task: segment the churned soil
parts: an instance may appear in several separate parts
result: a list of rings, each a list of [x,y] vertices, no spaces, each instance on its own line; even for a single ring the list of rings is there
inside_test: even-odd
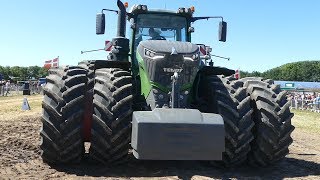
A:
[[[193,179],[197,180],[216,179],[320,179],[320,133],[314,131],[310,132],[302,128],[296,128],[292,135],[294,141],[290,147],[290,154],[281,161],[271,166],[263,168],[251,167],[247,165],[237,168],[222,168],[209,166],[207,163],[196,161],[139,161],[132,158],[127,164],[110,167],[103,165],[92,164],[86,157],[80,164],[74,165],[70,164],[54,166],[50,166],[42,161],[40,154],[40,137],[39,133],[41,125],[41,103],[42,97],[40,95],[27,97],[31,107],[31,111],[22,111],[21,106],[23,97],[10,99],[10,98],[0,99],[0,179],[162,179]],[[294,124],[299,119],[292,119]],[[305,119],[309,117],[301,117]]]

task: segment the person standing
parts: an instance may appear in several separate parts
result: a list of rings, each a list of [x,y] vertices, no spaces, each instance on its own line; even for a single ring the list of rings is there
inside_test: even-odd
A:
[[[40,89],[41,85],[39,80],[38,79],[37,83],[36,87],[37,85],[36,89],[38,94],[40,94]]]
[[[2,91],[3,84],[1,80],[0,83],[0,97],[3,93],[3,89]]]
[[[8,79],[5,85],[6,91],[6,97],[9,93],[10,95],[10,82]]]
[[[6,95],[5,94],[5,86],[6,82],[5,81],[0,83],[2,83],[2,96]]]
[[[320,93],[318,93],[318,95],[315,99],[316,110],[319,111],[320,109]]]

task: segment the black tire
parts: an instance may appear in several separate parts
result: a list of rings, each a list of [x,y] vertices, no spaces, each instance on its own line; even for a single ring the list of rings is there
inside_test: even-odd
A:
[[[92,123],[93,105],[93,90],[94,86],[95,70],[95,61],[93,60],[91,61],[85,61],[79,62],[78,66],[79,66],[87,70],[87,79],[85,99],[86,103],[84,108],[85,110],[82,123],[83,125],[83,133],[84,141],[86,142],[90,142],[91,138],[91,127]]]
[[[87,81],[86,74],[86,70],[79,67],[63,67],[65,68],[50,69],[47,78],[47,83],[43,89],[44,95],[44,99],[42,103],[43,112],[42,119],[42,126],[40,134],[41,136],[41,142],[40,147],[42,151],[41,155],[43,160],[48,163],[76,163],[80,162],[84,154],[84,145],[81,132],[81,122],[84,110],[84,102],[85,86]]]
[[[253,134],[252,136],[251,130],[254,125],[251,119],[252,110],[250,106],[250,98],[246,96],[246,89],[240,86],[243,84],[234,81],[230,81],[222,76],[212,75],[200,77],[198,95],[198,102],[197,106],[201,112],[214,113],[220,114],[223,118],[225,127],[225,150],[226,150],[223,154],[223,158],[222,165],[229,167],[230,166],[235,166],[241,164],[247,160],[247,155],[251,149],[250,148],[250,143],[253,139]],[[220,164],[222,162],[217,162]]]
[[[90,97],[90,95],[92,96],[87,99],[92,99],[93,95],[94,82],[95,76],[95,72],[97,69],[106,68],[108,67],[107,61],[103,60],[87,60],[78,63],[78,66],[83,68],[87,70],[87,76],[88,80],[87,81],[87,85],[86,90],[87,88],[87,93]]]
[[[78,64],[78,66],[79,66],[87,70],[87,78],[88,78],[87,82],[87,86],[86,88],[88,93],[89,93],[93,94],[94,82],[95,65],[95,61],[83,61]]]
[[[103,69],[96,70],[95,76],[96,74],[94,89],[94,96],[93,105],[94,109],[91,133],[91,144],[89,154],[95,160],[105,164],[109,164],[111,163],[116,164],[125,161],[128,156],[130,147],[132,111],[132,77],[129,71],[118,68],[103,68]]]
[[[286,92],[280,90],[280,86],[274,84],[272,80],[264,80],[261,78],[250,78],[246,78],[239,80],[244,83],[244,87],[247,87],[247,92],[251,99],[251,105],[254,109],[253,118],[255,125],[253,129],[253,133],[255,138],[251,143],[252,149],[249,155],[249,164],[256,166],[266,166],[284,158],[289,152],[288,148],[292,141],[291,134],[295,127],[290,123],[293,116],[289,109],[290,103],[287,101]]]

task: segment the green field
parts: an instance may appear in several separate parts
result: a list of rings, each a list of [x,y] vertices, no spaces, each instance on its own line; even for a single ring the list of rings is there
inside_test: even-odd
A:
[[[292,110],[292,111],[294,114],[294,116],[292,120],[292,124],[298,129],[309,132],[318,133],[320,133],[320,113],[313,112],[304,110],[305,111],[299,110]]]
[[[38,116],[41,112],[41,107],[42,95],[38,95],[24,96],[20,94],[21,95],[7,96],[9,97],[4,96],[0,96],[0,117],[2,116],[6,116],[6,117],[10,116],[12,118],[16,116],[30,114],[38,114]],[[312,111],[291,110],[294,114],[294,116],[292,120],[292,124],[298,129],[308,132],[316,133],[320,133],[320,113],[310,112]],[[25,97],[27,97],[29,104],[31,108],[31,111],[25,112],[21,110],[23,99]]]
[[[24,96],[20,94],[21,95],[7,96],[0,96],[0,118],[3,120],[11,120],[18,119],[24,116],[40,116],[41,112],[41,104],[43,97],[42,95],[36,95]],[[26,97],[30,106],[31,110],[25,111],[22,110],[22,106],[24,97]]]

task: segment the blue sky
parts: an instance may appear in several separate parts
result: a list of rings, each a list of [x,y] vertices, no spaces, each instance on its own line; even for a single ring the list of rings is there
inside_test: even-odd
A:
[[[245,0],[241,1],[223,0],[148,0],[128,0],[130,8],[133,4],[147,4],[149,8],[163,8],[175,10],[179,7],[189,7],[194,4],[196,11],[194,16],[210,16],[221,15],[228,24],[228,35],[226,43],[222,43],[217,40],[218,26],[218,20],[200,21],[194,24],[193,42],[209,45],[213,48],[213,54],[230,57],[230,61],[219,59],[214,59],[216,65],[249,71],[263,71],[290,62],[305,60],[320,60],[320,20],[320,1],[276,0],[261,1]],[[0,12],[0,66],[28,66],[35,65],[42,66],[45,60],[52,59],[59,56],[61,65],[76,65],[79,61],[87,59],[105,59],[107,54],[103,52],[90,53],[81,55],[79,51],[103,48],[105,40],[111,39],[116,33],[116,25],[117,15],[110,13],[106,13],[106,35],[95,36],[95,15],[103,8],[116,9],[116,0],[57,0],[53,1],[19,0],[1,1]]]

